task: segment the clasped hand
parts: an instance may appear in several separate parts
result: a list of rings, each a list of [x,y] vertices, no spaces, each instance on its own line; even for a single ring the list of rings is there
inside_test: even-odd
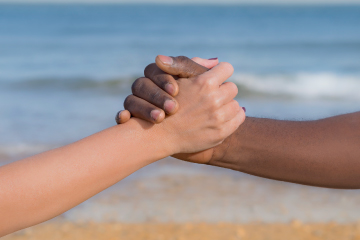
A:
[[[132,95],[128,96],[123,104],[126,110],[117,113],[117,123],[126,123],[131,116],[160,125],[173,145],[173,153],[175,157],[185,160],[201,163],[207,163],[213,154],[214,147],[220,144],[240,126],[245,121],[245,112],[234,99],[239,91],[233,82],[225,82],[233,73],[233,67],[228,63],[223,62],[218,63],[217,59],[211,60],[196,58],[192,60],[186,57],[169,57],[158,55],[155,62],[145,68],[144,77],[137,79],[132,86]]]

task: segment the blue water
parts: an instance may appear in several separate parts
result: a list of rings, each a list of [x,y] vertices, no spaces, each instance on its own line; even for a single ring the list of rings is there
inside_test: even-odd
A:
[[[175,6],[153,5],[7,5],[1,4],[0,12],[0,153],[13,154],[36,152],[71,142],[112,125],[114,113],[122,107],[123,100],[129,92],[131,82],[142,74],[145,66],[155,60],[156,54],[196,56],[207,58],[215,57],[233,64],[235,72],[231,80],[238,84],[240,91],[238,99],[241,104],[247,107],[249,115],[256,116],[297,119],[313,119],[358,110],[360,82],[360,6]]]

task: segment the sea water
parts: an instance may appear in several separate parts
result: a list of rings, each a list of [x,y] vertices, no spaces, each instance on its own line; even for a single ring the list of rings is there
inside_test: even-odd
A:
[[[71,142],[114,124],[114,113],[123,108],[122,102],[129,93],[132,81],[143,74],[143,70],[159,54],[175,56],[180,55],[207,58],[216,57],[233,65],[236,71],[231,79],[239,86],[238,101],[249,110],[247,115],[288,119],[313,119],[358,110],[360,82],[360,6],[227,6],[115,5],[46,5],[42,4],[24,5],[0,4],[0,152],[10,154],[35,150],[39,151]]]
[[[269,117],[281,119],[305,120],[316,119],[359,110],[360,91],[360,6],[204,6],[136,5],[11,5],[0,4],[0,157],[4,155],[16,158],[43,151],[72,142],[113,125],[115,113],[122,108],[123,99],[130,93],[131,82],[143,75],[143,70],[158,54],[208,58],[216,57],[233,65],[236,70],[230,80],[235,82],[239,88],[238,102],[246,107],[248,116]],[[88,221],[88,220],[134,222],[156,219],[160,221],[207,221],[244,222],[257,220],[268,221],[286,221],[297,218],[303,221],[356,221],[360,216],[359,211],[353,211],[359,203],[358,191],[345,191],[314,188],[276,182],[248,176],[234,171],[182,163],[175,166],[157,163],[143,169],[92,199],[65,214],[65,219]]]

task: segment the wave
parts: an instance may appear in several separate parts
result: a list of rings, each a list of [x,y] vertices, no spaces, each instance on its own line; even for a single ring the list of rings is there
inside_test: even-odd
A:
[[[358,93],[360,88],[360,74],[356,75],[338,74],[330,72],[314,73],[305,72],[301,73],[283,74],[265,74],[243,73],[234,74],[229,80],[235,82],[239,88],[239,97],[244,98],[291,98],[314,99],[327,99],[360,100],[360,94]],[[48,79],[37,79],[20,81],[9,83],[12,88],[33,91],[32,90],[77,91],[87,90],[96,93],[129,93],[132,84],[136,78],[134,77],[124,77],[122,78],[103,80],[97,80],[81,78],[76,78],[58,79],[54,78]]]
[[[325,73],[307,73],[285,74],[236,74],[230,79],[239,86],[239,97],[258,97],[266,98],[270,97],[277,98],[296,98],[309,99],[360,100],[360,96],[359,92],[360,86],[360,75],[345,75],[323,72]]]
[[[282,40],[274,41],[268,41],[270,40],[264,41],[260,40],[250,41],[246,41],[239,39],[232,39],[228,40],[224,40],[220,45],[219,41],[215,42],[210,41],[206,43],[202,43],[200,46],[198,43],[194,42],[193,47],[219,47],[219,45],[225,48],[233,49],[236,48],[267,48],[272,49],[270,48],[279,49],[279,48],[308,49],[306,48],[312,49],[316,48],[317,49],[327,48],[338,49],[351,49],[356,51],[360,49],[360,41],[356,40],[343,41],[341,40],[310,40],[312,39],[306,40],[307,39],[301,40],[290,40],[280,41]]]

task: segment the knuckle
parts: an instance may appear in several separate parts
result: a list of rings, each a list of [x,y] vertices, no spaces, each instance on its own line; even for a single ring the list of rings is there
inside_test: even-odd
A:
[[[212,77],[207,79],[208,85],[209,86],[213,88],[219,88],[218,78],[216,77]]]
[[[155,90],[154,92],[153,90],[153,92],[148,95],[150,95],[150,99],[155,102],[157,102],[164,97],[164,96],[163,92],[164,93],[160,88],[156,87]]]
[[[190,60],[188,57],[184,56],[177,56],[176,59],[178,62],[182,63],[187,61]]]
[[[231,75],[233,74],[234,70],[233,66],[231,64],[227,62],[221,62],[220,65],[225,72],[230,75]]]
[[[132,88],[132,93],[136,93],[140,91],[144,84],[144,78],[140,78],[136,79],[132,85],[131,90]]]
[[[209,90],[214,88],[216,80],[215,82],[213,78],[207,78],[200,76],[199,78],[198,76],[197,83],[200,85],[204,87]]]
[[[170,96],[160,88],[157,85],[156,88],[150,93],[149,94],[148,101],[156,106],[160,108],[163,108],[166,101],[167,100],[172,100],[174,99]]]
[[[231,100],[232,107],[233,111],[238,112],[240,112],[241,108],[239,104],[236,100],[232,99],[234,100]]]
[[[222,112],[218,111],[213,114],[213,119],[216,125],[217,125],[223,122],[224,120],[224,116]]]
[[[159,76],[157,76],[155,80],[156,80],[156,83],[164,89],[165,89],[165,86],[170,83],[173,84],[174,80],[174,79],[171,75],[167,74],[163,74]]]
[[[124,108],[127,110],[133,105],[135,98],[133,95],[128,95],[130,96],[127,96],[124,102]]]
[[[207,78],[205,82],[204,80],[204,85],[208,87],[211,87],[211,89],[214,85],[214,79],[210,78],[208,78],[208,80]]]
[[[212,98],[212,105],[215,109],[219,109],[222,105],[222,102],[220,98]]]
[[[228,82],[228,83],[230,90],[233,94],[234,95],[236,96],[238,93],[238,88],[235,83],[231,82]]]
[[[150,63],[152,64],[147,65],[144,70],[144,75],[147,76],[151,75],[151,72],[152,74],[155,68],[156,70],[157,65],[154,63]]]

